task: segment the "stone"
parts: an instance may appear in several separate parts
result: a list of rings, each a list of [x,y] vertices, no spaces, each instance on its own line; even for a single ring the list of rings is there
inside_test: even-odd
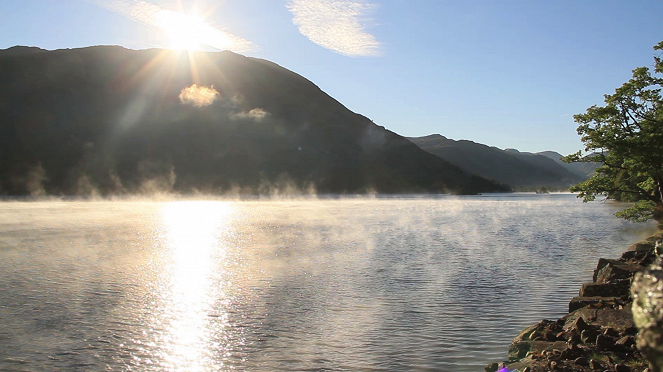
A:
[[[525,357],[530,352],[531,346],[531,342],[525,341],[518,341],[516,342],[512,342],[509,347],[508,353],[508,357],[509,361],[516,361],[521,359]]]
[[[530,366],[534,361],[530,358],[524,358],[517,362],[508,364],[506,367],[508,371],[522,371],[526,368]]]
[[[597,332],[590,328],[586,328],[588,329],[583,330],[580,336],[583,343],[587,344],[590,343],[595,343],[596,341],[597,336]]]
[[[600,351],[604,350],[609,346],[610,342],[609,338],[603,334],[599,334],[596,338],[595,344],[597,349]]]
[[[601,363],[594,359],[591,359],[589,363],[589,367],[593,370],[599,370],[601,367]]]
[[[545,333],[544,331],[544,336],[543,336],[546,341],[557,341],[557,338],[555,333],[550,329],[546,329]]]
[[[630,286],[630,279],[620,279],[610,283],[587,283],[583,284],[579,292],[579,297],[621,297],[629,294]]]
[[[644,270],[642,266],[633,264],[629,264],[619,260],[600,258],[592,280],[596,283],[607,283],[614,280],[625,279],[630,279],[635,273]]]
[[[637,347],[650,363],[650,370],[653,372],[659,372],[663,371],[663,263],[659,257],[658,261],[647,268],[644,272],[635,275],[631,289],[633,300],[632,308],[634,321],[639,330],[636,341]]]
[[[630,335],[628,335],[621,338],[615,342],[615,345],[623,346],[628,347],[635,344],[636,342],[634,337]]]
[[[582,334],[582,332],[590,328],[589,326],[582,317],[578,317],[573,324],[573,328],[575,329],[578,334]]]
[[[567,341],[567,345],[572,346],[576,346],[580,343],[582,342],[582,341],[579,334],[575,331],[571,333],[569,338]]]
[[[566,321],[563,329],[568,332],[578,317],[582,317],[588,324],[599,327],[610,327],[621,333],[629,333],[629,329],[635,326],[630,306],[628,306],[622,309],[603,309],[581,308],[571,313],[564,317]]]
[[[514,362],[526,357],[529,353],[533,354],[550,353],[553,351],[560,351],[566,349],[566,342],[562,341],[549,342],[547,341],[518,341],[512,343],[509,348],[509,361]]]
[[[631,369],[627,366],[626,365],[619,363],[621,364],[616,364],[614,367],[614,371],[617,372],[631,372]]]
[[[596,296],[592,297],[575,297],[570,301],[569,306],[569,313],[573,312],[584,307],[600,305],[601,307],[608,306],[617,306],[619,303],[619,297],[611,297]]]
[[[498,363],[494,363],[487,365],[484,370],[486,371],[484,372],[495,372],[498,370],[499,366],[499,364]]]
[[[631,245],[628,249],[628,251],[646,251],[653,250],[654,248],[654,243],[652,242],[642,241]]]
[[[528,341],[532,340],[544,331],[548,327],[555,323],[548,320],[543,320],[539,322],[526,328],[522,331],[514,338],[512,342]]]
[[[605,327],[603,331],[603,334],[607,336],[614,337],[618,337],[620,336],[620,332],[611,327]]]
[[[589,366],[589,361],[587,358],[583,357],[579,357],[575,359],[574,362],[575,365],[584,366]]]

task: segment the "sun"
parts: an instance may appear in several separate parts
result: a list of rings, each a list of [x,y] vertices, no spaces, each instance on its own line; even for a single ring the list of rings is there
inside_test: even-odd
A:
[[[207,47],[211,47],[220,50],[231,49],[236,43],[232,35],[225,32],[207,23],[203,17],[162,9],[153,15],[153,24],[160,28],[164,33],[168,40],[168,48],[174,50],[186,50],[191,51],[202,50]]]

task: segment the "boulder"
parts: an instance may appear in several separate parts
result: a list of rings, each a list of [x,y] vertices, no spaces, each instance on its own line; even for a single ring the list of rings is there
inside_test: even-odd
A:
[[[594,273],[593,281],[596,283],[607,283],[616,280],[631,279],[636,272],[642,271],[645,267],[635,264],[630,264],[620,260],[600,258],[596,269]]]
[[[659,372],[663,371],[663,263],[660,259],[645,271],[635,276],[631,290],[633,298],[633,303],[632,307],[634,320],[639,330],[636,341],[638,349],[647,359],[650,363],[650,370],[653,372]]]
[[[620,302],[620,297],[612,297],[594,296],[592,297],[575,297],[570,301],[569,306],[569,313],[573,313],[575,311],[588,306],[593,307],[604,307],[606,306],[615,307],[619,306]]]
[[[626,279],[622,279],[609,283],[587,283],[583,284],[579,292],[579,297],[621,297],[629,294],[630,286],[630,280]]]
[[[602,329],[606,328],[610,328],[621,334],[632,334],[636,330],[630,306],[622,309],[610,309],[600,308],[596,309],[588,308],[582,308],[574,311],[563,318],[565,320],[564,329],[567,333],[576,326],[578,318],[582,318],[584,322],[591,326],[598,327]]]
[[[561,352],[567,348],[567,345],[565,341],[556,341],[552,342],[546,341],[519,341],[511,344],[509,348],[509,362],[515,362],[525,358],[528,354],[541,353],[547,351],[557,351]]]
[[[632,245],[628,248],[628,251],[648,251],[653,249],[655,245],[655,243],[651,241],[644,240],[644,241],[639,242]]]

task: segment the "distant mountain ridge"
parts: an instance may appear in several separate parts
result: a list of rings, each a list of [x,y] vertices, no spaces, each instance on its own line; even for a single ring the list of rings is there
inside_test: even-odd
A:
[[[306,79],[269,61],[241,56],[230,52],[181,54],[160,50],[130,50],[112,45],[76,49],[48,51],[31,47],[15,47],[0,51],[0,195],[110,195],[159,191],[224,193],[233,190],[240,193],[268,193],[274,190],[309,190],[326,193],[472,193],[510,190],[506,186],[467,172],[419,148],[406,139],[349,110]]]
[[[572,163],[565,163],[560,160],[563,155],[553,151],[542,151],[535,154],[542,155],[548,157],[553,160],[557,163],[573,173],[577,174],[586,179],[590,177],[594,174],[595,170],[598,166],[598,164],[589,162],[589,163],[578,162]],[[588,156],[592,156],[591,154]]]
[[[512,149],[503,150],[466,140],[453,140],[437,134],[427,136],[408,138],[423,149],[469,172],[510,185],[518,189],[534,189],[540,187],[555,188],[553,189],[565,188],[583,181],[587,179],[593,170],[563,163],[559,159],[562,155],[551,151],[533,154]]]

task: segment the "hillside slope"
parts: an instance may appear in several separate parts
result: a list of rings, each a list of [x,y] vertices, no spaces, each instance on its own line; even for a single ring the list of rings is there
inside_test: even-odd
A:
[[[161,50],[130,50],[110,45],[77,49],[48,51],[36,48],[16,47],[0,51],[0,194],[11,195],[38,194],[108,194],[163,191],[223,193],[232,190],[247,193],[271,192],[275,189],[299,189],[330,193],[349,193],[373,191],[385,193],[422,192],[474,193],[505,190],[504,186],[466,172],[422,150],[404,138],[347,109],[308,80],[273,63],[228,52],[180,54]]]
[[[584,180],[582,176],[571,172],[546,156],[527,153],[522,153],[512,149],[504,150],[465,140],[453,140],[437,134],[422,137],[408,138],[414,143],[429,152],[468,172],[474,173],[484,177],[508,184],[516,188],[523,188],[528,189],[540,187],[563,188],[573,185]]]

